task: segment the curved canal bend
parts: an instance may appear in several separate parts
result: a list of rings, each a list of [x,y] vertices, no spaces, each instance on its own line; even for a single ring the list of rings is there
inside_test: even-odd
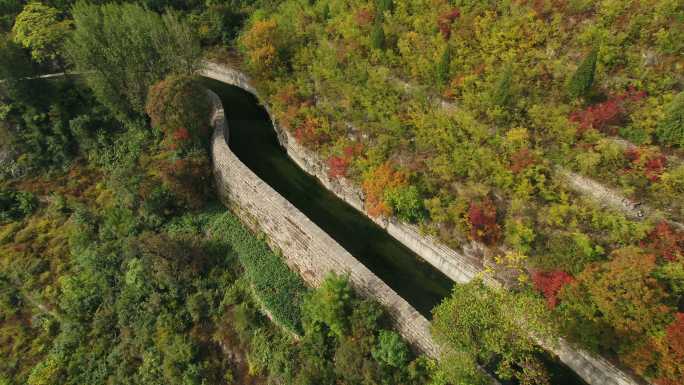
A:
[[[228,146],[246,166],[289,201],[394,290],[424,316],[431,320],[431,310],[449,295],[453,282],[398,241],[376,224],[328,190],[314,177],[303,171],[289,157],[278,141],[269,116],[253,95],[239,88],[212,79],[204,78],[204,84],[220,97],[226,114],[229,136]],[[579,385],[586,384],[576,374],[556,360],[545,357],[552,376],[551,383],[555,385]]]

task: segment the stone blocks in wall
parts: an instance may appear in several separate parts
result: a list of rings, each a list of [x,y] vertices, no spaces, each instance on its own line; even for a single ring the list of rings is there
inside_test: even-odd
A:
[[[218,97],[211,93],[214,110],[212,121],[214,132],[212,140],[212,154],[215,180],[222,200],[236,206],[240,212],[247,214],[250,223],[268,236],[270,243],[280,250],[287,264],[301,275],[308,284],[318,286],[329,272],[348,275],[350,282],[355,289],[363,295],[377,300],[388,310],[397,330],[417,349],[433,357],[438,357],[438,348],[431,338],[429,321],[417,312],[414,308],[295,207],[245,166],[228,147],[224,134],[227,129],[225,116]]]

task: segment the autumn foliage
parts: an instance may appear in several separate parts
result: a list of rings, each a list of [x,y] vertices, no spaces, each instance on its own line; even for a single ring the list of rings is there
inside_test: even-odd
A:
[[[449,40],[452,30],[452,25],[455,20],[460,17],[460,12],[458,8],[454,8],[444,13],[439,16],[437,22],[440,32],[445,40]]]
[[[642,170],[645,176],[652,182],[658,181],[663,173],[664,173],[667,166],[667,159],[663,154],[658,151],[654,151],[646,150],[634,147],[635,148],[630,148],[625,151],[625,158],[630,161],[630,165],[628,166],[627,171]]]
[[[633,88],[623,93],[614,96],[603,102],[589,106],[583,110],[573,112],[570,116],[570,120],[578,124],[580,134],[591,128],[610,134],[616,134],[611,127],[621,122],[626,113],[625,105],[629,102],[635,102],[644,98],[647,94],[642,91],[637,91]]]
[[[279,41],[277,21],[273,19],[255,21],[242,37],[241,42],[246,49],[251,66],[263,75],[268,75],[269,71],[275,69],[280,63],[277,49],[273,42]]]
[[[331,155],[328,159],[328,176],[334,179],[342,177],[347,177],[348,173],[348,169],[351,162],[355,156],[361,153],[362,149],[362,145],[357,145],[355,146],[349,146],[345,147],[341,156]]]
[[[573,282],[574,280],[572,276],[564,271],[555,270],[546,272],[536,271],[532,274],[532,281],[536,289],[542,293],[546,299],[549,308],[555,308],[558,303],[558,295],[560,291],[564,286]]]
[[[684,256],[684,232],[675,230],[665,221],[660,221],[655,227],[648,236],[643,246],[646,248],[654,251],[656,255],[668,261],[674,261],[679,257]]]
[[[510,165],[510,169],[514,174],[518,174],[537,162],[535,155],[527,148],[523,148],[516,152],[511,155]]]
[[[294,135],[298,143],[302,144],[308,147],[312,147],[316,148],[328,141],[328,137],[322,130],[322,123],[319,118],[308,116],[303,121],[294,131]]]
[[[165,162],[160,168],[160,176],[163,185],[179,199],[179,203],[184,206],[191,209],[196,209],[203,206],[209,197],[212,188],[211,167],[209,160],[206,156],[198,154],[197,156],[190,156],[185,158]]]
[[[396,170],[394,166],[389,162],[385,162],[374,170],[371,174],[366,177],[362,185],[365,196],[365,202],[366,210],[370,216],[374,217],[383,216],[387,217],[392,215],[392,209],[385,198],[385,192],[390,189],[407,185],[408,181],[406,173],[400,170]]]
[[[161,129],[165,134],[170,146],[174,148],[182,147],[196,140],[208,137],[209,127],[210,104],[205,90],[197,80],[191,77],[171,76],[150,87],[146,105],[146,111],[150,118],[153,126]]]
[[[470,235],[471,239],[482,242],[489,245],[495,244],[499,240],[501,233],[500,227],[496,222],[497,217],[496,208],[490,198],[486,198],[478,202],[471,202],[468,210],[467,217],[470,228]]]

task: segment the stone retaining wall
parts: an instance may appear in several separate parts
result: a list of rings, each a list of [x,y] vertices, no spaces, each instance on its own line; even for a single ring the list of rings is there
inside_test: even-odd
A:
[[[429,321],[415,310],[414,308],[295,207],[244,165],[228,147],[226,139],[227,127],[224,111],[217,95],[210,91],[210,95],[214,108],[212,118],[214,133],[212,139],[212,153],[214,173],[219,194],[224,202],[243,213],[243,217],[268,235],[269,242],[280,250],[288,266],[299,273],[309,285],[318,286],[330,271],[342,274],[348,274],[350,282],[355,289],[363,295],[377,300],[387,309],[401,335],[420,351],[436,358],[439,354],[437,346],[431,338]]]
[[[368,217],[387,230],[392,236],[456,282],[465,284],[483,272],[482,256],[486,251],[484,247],[474,243],[467,244],[459,251],[449,248],[434,238],[421,234],[415,226],[405,224],[392,220],[380,220]],[[635,385],[643,383],[603,358],[594,355],[584,350],[572,346],[560,338],[552,343],[538,341],[541,345],[558,356],[561,361],[591,385]],[[285,148],[289,157],[308,173],[316,177],[324,186],[365,215],[362,191],[345,180],[330,179],[328,175],[326,162],[315,153],[302,146],[294,140],[287,131],[280,128],[274,123],[274,127],[281,145]],[[261,101],[255,88],[246,75],[234,69],[206,61],[202,75],[219,81],[239,87],[255,95]],[[416,340],[416,336],[409,337],[402,328],[409,327],[410,323],[398,323],[400,331],[410,342]],[[490,285],[498,285],[497,281],[484,277]],[[436,347],[430,338],[429,347],[436,353]],[[325,233],[316,226],[317,229],[333,242]],[[427,321],[421,316],[420,325]],[[356,265],[360,263],[350,255]],[[419,331],[420,340],[424,332]],[[375,279],[379,279],[366,269]],[[393,295],[398,296],[388,286]],[[427,334],[425,342],[431,337]]]

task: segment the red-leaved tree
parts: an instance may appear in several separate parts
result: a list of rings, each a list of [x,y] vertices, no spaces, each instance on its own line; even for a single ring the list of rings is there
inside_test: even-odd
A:
[[[632,87],[629,90],[623,93],[611,96],[608,100],[588,107],[583,110],[573,112],[570,116],[570,120],[578,124],[580,133],[592,128],[609,134],[614,135],[616,131],[611,127],[621,122],[626,113],[625,105],[629,102],[635,102],[644,98],[647,94],[643,91],[637,91]]]
[[[558,299],[557,297],[560,291],[564,286],[573,282],[574,278],[569,274],[563,271],[557,270],[546,272],[538,271],[532,272],[532,280],[535,288],[543,294],[547,301],[548,308],[554,308],[558,303]]]
[[[496,208],[491,199],[486,198],[478,202],[471,202],[467,215],[468,215],[468,222],[470,226],[470,237],[474,240],[482,242],[488,245],[492,245],[498,242],[501,233],[500,228],[497,222]]]

